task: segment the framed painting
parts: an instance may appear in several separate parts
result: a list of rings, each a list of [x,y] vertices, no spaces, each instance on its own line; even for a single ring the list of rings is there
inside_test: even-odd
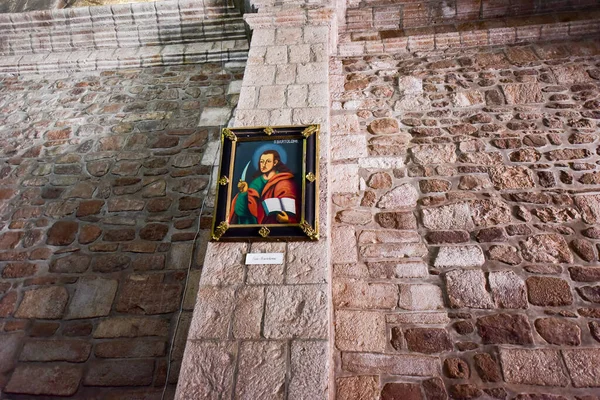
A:
[[[253,240],[273,241],[282,240],[318,240],[318,141],[319,125],[299,126],[238,128],[224,128],[221,137],[221,157],[217,185],[212,237],[214,241]]]

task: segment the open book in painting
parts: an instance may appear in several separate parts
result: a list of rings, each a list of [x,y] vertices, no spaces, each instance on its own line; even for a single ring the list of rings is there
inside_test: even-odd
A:
[[[266,214],[268,215],[272,213],[284,212],[294,214],[296,214],[296,200],[293,198],[271,198],[263,201],[262,204]]]

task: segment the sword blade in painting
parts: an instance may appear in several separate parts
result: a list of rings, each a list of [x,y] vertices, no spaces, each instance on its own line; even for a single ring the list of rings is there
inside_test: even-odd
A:
[[[246,180],[246,176],[248,168],[251,162],[250,160],[245,167],[243,171],[241,176],[240,181],[244,181]]]

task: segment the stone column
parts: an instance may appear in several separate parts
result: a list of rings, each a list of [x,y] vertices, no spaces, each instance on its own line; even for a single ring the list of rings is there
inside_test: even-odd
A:
[[[177,399],[206,398],[282,399],[319,399],[327,397],[328,378],[329,264],[328,178],[329,142],[329,93],[328,86],[330,30],[335,28],[335,11],[329,8],[296,6],[284,9],[272,7],[270,11],[247,15],[246,20],[254,31],[234,126],[263,126],[320,124],[319,223],[321,238],[316,242],[265,243],[209,243],[204,263],[197,302],[189,334],[177,392]],[[285,252],[285,265],[243,265],[247,252]]]

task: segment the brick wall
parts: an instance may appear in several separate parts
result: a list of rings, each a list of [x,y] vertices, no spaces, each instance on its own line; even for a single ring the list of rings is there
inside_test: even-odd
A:
[[[219,137],[219,124],[225,123],[238,97],[244,64],[208,64],[56,75],[2,76],[0,80],[0,189],[0,391],[11,398],[70,396],[81,399],[98,398],[159,398],[166,378],[169,349],[175,340],[169,383],[176,383],[197,289],[211,217],[202,220],[198,247],[194,247],[201,206],[209,181],[216,150],[206,151],[207,142]],[[184,309],[177,333],[175,327],[181,301]],[[174,389],[170,386],[166,397],[173,397]],[[188,264],[193,256],[192,269],[188,277]],[[189,285],[184,299],[185,282],[189,277]]]
[[[468,50],[337,58],[332,64],[332,175],[338,182],[332,186],[332,252],[336,390],[338,399],[375,398],[388,399],[501,398],[597,398],[600,382],[600,287],[598,283],[599,221],[598,133],[599,129],[600,48],[596,40]]]

